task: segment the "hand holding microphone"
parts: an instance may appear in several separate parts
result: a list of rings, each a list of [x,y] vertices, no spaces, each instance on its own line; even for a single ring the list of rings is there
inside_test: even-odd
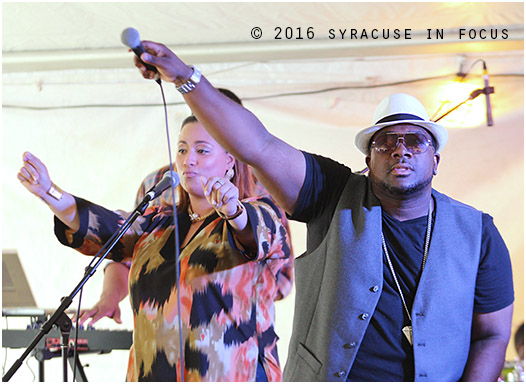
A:
[[[144,63],[141,59],[141,55],[147,52],[142,44],[139,34],[137,30],[133,28],[127,28],[122,32],[121,37],[121,42],[125,45],[129,47],[135,54],[139,61],[145,66],[146,70],[154,72],[156,75],[156,80],[160,79],[159,78],[157,70],[154,66]]]
[[[162,80],[180,85],[187,81],[193,74],[193,70],[176,56],[172,51],[162,44],[149,41],[141,41],[139,35],[138,31],[133,28],[126,28],[121,35],[121,39],[122,43],[132,49],[136,56],[135,61],[135,65],[141,72],[144,78],[151,79]]]

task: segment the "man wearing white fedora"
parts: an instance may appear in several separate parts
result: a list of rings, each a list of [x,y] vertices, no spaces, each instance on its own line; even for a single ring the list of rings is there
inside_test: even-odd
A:
[[[431,187],[440,161],[440,153],[448,138],[446,129],[430,120],[422,104],[410,95],[392,94],[378,105],[372,125],[357,134],[355,144],[365,154],[369,175],[361,175],[330,159],[298,150],[270,134],[252,113],[222,96],[195,67],[188,66],[161,43],[143,42],[148,54],[142,54],[142,60],[156,67],[162,80],[174,83],[200,122],[225,149],[253,167],[259,179],[292,218],[308,224],[307,252],[296,259],[296,297],[294,323],[284,375],[284,381],[490,381],[497,379],[501,371],[510,334],[514,295],[508,251],[490,216],[440,193]],[[155,74],[136,59],[136,64],[145,78],[155,78]]]

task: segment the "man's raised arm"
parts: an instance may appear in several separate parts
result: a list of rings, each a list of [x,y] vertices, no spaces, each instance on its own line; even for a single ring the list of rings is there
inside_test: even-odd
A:
[[[185,100],[199,121],[218,142],[234,156],[253,167],[259,180],[285,210],[291,214],[295,206],[305,177],[305,161],[302,153],[298,150],[269,133],[260,121],[249,111],[223,95],[210,84],[205,77],[201,77],[195,88],[184,95]],[[147,41],[142,42],[148,53],[141,56],[143,61],[156,67],[162,80],[173,83],[177,86],[182,85],[192,77],[194,70],[183,62],[170,50],[164,45]],[[135,58],[136,66],[141,70],[143,77],[153,79],[156,74],[152,71],[148,71],[140,61]]]

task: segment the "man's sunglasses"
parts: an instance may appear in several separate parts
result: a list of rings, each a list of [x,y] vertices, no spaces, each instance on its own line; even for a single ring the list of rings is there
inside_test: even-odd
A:
[[[390,133],[380,133],[371,144],[371,147],[375,149],[379,153],[391,153],[397,148],[399,143],[403,143],[407,150],[413,154],[419,154],[427,151],[428,147],[433,145],[432,141],[425,136],[424,134],[416,132],[407,132],[404,134],[400,134],[392,132]]]

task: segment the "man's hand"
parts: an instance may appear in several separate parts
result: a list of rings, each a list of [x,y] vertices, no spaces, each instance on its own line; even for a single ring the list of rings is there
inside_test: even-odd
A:
[[[193,70],[182,61],[168,48],[162,44],[149,41],[141,41],[147,53],[141,54],[141,60],[156,67],[162,80],[180,85],[192,76]],[[156,79],[156,74],[154,71],[148,70],[140,60],[136,57],[134,57],[135,65],[141,72],[144,78],[149,79]]]

